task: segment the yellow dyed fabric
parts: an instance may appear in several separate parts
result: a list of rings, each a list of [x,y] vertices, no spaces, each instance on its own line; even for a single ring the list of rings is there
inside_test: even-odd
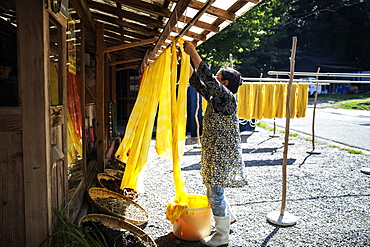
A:
[[[264,97],[263,118],[274,118],[276,113],[275,102],[275,92],[276,84],[265,84]]]
[[[185,53],[183,49],[183,38],[178,40],[180,46],[181,58],[181,67],[180,76],[176,90],[172,90],[172,95],[171,99],[173,100],[172,124],[173,126],[172,131],[173,143],[172,150],[174,181],[176,195],[173,201],[167,202],[166,213],[166,217],[172,224],[182,214],[187,207],[188,197],[185,191],[185,187],[181,173],[180,160],[183,154],[184,143],[186,135],[186,127],[187,111],[186,107],[187,93],[187,89],[189,80],[190,66],[190,56]],[[175,43],[173,40],[172,47],[172,60],[177,60],[175,47]],[[177,75],[177,67],[173,61],[171,67],[173,74],[175,70]],[[177,80],[171,82],[173,86],[176,85]]]
[[[155,63],[145,69],[142,79],[140,90],[129,120],[124,137],[116,153],[116,157],[123,162],[126,163],[126,167],[123,179],[122,178],[121,189],[126,188],[131,188],[138,191],[138,178],[142,170],[146,163],[154,125],[154,121],[158,106],[163,82],[164,79],[169,77],[170,69],[169,70],[170,52],[167,48],[157,59]]]
[[[308,84],[298,84],[298,89],[297,102],[296,117],[299,118],[304,117],[306,116],[306,112],[308,101]]]
[[[58,92],[59,88],[58,75],[58,63],[56,62],[50,62],[50,93],[51,105],[57,105],[60,103],[59,100],[59,96]]]
[[[264,97],[264,84],[254,84],[253,87],[253,91],[252,95],[253,99],[253,111],[251,117],[252,118],[257,119],[261,119],[263,118],[263,114],[262,110]]]
[[[202,99],[202,116],[204,116],[207,106],[207,102],[208,103],[204,97],[200,96]]]
[[[286,102],[287,84],[276,84],[275,97],[275,104],[276,112],[275,117],[278,118],[282,118],[285,116]]]
[[[70,165],[78,161],[78,157],[77,156],[78,154],[82,154],[82,144],[81,139],[79,139],[78,135],[75,130],[73,123],[68,110],[67,111],[67,122],[68,120],[67,127],[67,132],[68,132],[67,136],[68,148],[68,152],[67,159],[68,165]]]
[[[290,118],[294,118],[295,116],[296,108],[297,100],[296,102],[297,96],[297,88],[298,88],[297,84],[292,84],[291,86],[290,103]]]
[[[251,110],[250,106],[251,92],[250,92],[252,84],[243,84],[239,87],[238,92],[238,117],[242,119],[247,119],[245,120],[251,119]]]
[[[186,110],[187,91],[190,69],[190,57],[182,50],[183,39],[179,40],[181,54],[181,69],[179,79],[177,71],[178,62],[177,57],[176,44],[174,43],[161,54],[152,65],[146,67],[142,77],[141,85],[138,96],[128,122],[126,129],[125,135],[115,155],[118,159],[126,164],[126,169],[121,184],[121,188],[130,188],[138,190],[138,178],[146,163],[153,129],[155,116],[158,109],[156,136],[156,151],[160,157],[168,158],[172,158],[173,162],[174,180],[176,195],[173,201],[169,202],[166,209],[166,217],[172,222],[178,218],[187,207],[187,203],[188,199],[181,174],[180,160],[182,156],[185,143],[186,133]]]
[[[238,117],[246,120],[254,118],[256,119],[269,118],[281,118],[286,117],[286,101],[288,84],[284,83],[279,84],[261,83],[245,83],[238,89]],[[308,84],[292,84],[292,88],[290,100],[290,118],[299,117],[304,117],[306,113],[308,98]]]

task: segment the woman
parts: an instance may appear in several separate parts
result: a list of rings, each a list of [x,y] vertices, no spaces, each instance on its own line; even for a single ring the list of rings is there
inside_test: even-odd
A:
[[[208,101],[207,108],[203,120],[201,162],[202,166],[201,171],[202,178],[207,190],[207,196],[211,206],[215,221],[216,233],[201,240],[202,243],[208,246],[214,246],[227,245],[229,242],[229,237],[230,221],[234,221],[230,213],[225,199],[224,190],[225,187],[241,187],[246,184],[243,173],[243,165],[239,126],[239,120],[237,114],[237,102],[234,96],[242,82],[241,77],[239,72],[231,68],[224,67],[219,70],[215,77],[208,67],[200,57],[192,43],[185,41],[184,46],[185,52],[190,55],[195,71],[192,68],[190,81],[190,85]]]

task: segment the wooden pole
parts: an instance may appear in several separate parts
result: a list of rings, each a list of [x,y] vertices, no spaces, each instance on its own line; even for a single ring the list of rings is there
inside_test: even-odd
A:
[[[200,137],[200,132],[199,130],[200,128],[198,116],[200,100],[199,93],[196,93],[196,107],[195,114],[196,128],[197,142],[197,146],[195,146],[201,148]]]
[[[290,103],[291,89],[294,76],[294,72],[295,58],[297,41],[297,37],[293,37],[293,42],[292,51],[290,59],[290,70],[289,77],[290,81],[289,81],[287,94],[286,103],[286,120],[285,135],[284,150],[283,155],[282,176],[282,202],[281,206],[280,215],[284,215],[286,204],[286,186],[287,174],[286,176],[287,170],[287,164],[288,144],[289,138],[290,116]]]
[[[289,80],[287,96],[286,101],[286,118],[285,137],[283,157],[282,172],[282,202],[280,211],[275,211],[271,212],[267,215],[267,219],[270,223],[281,226],[292,226],[296,224],[297,220],[295,216],[285,211],[286,205],[286,186],[287,174],[286,176],[287,170],[287,161],[288,145],[290,121],[290,97],[292,84],[294,76],[294,72],[295,58],[296,51],[297,37],[293,37],[292,53],[290,59],[290,69],[289,76],[290,80]]]
[[[307,153],[312,154],[320,154],[320,152],[316,151],[315,150],[315,115],[317,102],[318,92],[318,75],[316,77],[317,82],[316,83],[316,89],[314,99],[313,117],[312,122],[312,151],[307,152]],[[319,74],[320,70],[320,67],[318,67],[317,74]]]

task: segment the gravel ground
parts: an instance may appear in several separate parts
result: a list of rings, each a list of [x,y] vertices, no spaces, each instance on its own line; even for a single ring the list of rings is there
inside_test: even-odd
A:
[[[268,213],[280,210],[282,198],[282,169],[284,145],[284,134],[273,138],[269,136],[274,132],[257,126],[255,132],[242,132],[242,144],[245,169],[249,184],[242,188],[225,190],[232,209],[238,217],[238,221],[230,227],[230,246],[370,246],[370,213],[369,209],[370,201],[370,176],[359,171],[364,166],[370,167],[370,156],[359,154],[351,154],[338,144],[317,142],[315,150],[322,154],[308,154],[312,149],[312,144],[300,135],[289,139],[287,162],[287,189],[286,212],[290,213],[297,217],[297,222],[294,226],[282,227],[269,223],[266,218]],[[176,238],[172,232],[172,225],[165,217],[166,203],[174,197],[172,165],[171,161],[159,158],[155,152],[153,140],[149,154],[145,177],[145,191],[140,195],[138,203],[147,210],[150,218],[144,229],[155,241],[158,246],[168,247],[175,246],[204,246],[199,242],[186,241]],[[181,161],[182,172],[187,194],[205,194],[205,188],[201,182],[200,169],[200,150],[193,145],[186,145],[185,154]]]

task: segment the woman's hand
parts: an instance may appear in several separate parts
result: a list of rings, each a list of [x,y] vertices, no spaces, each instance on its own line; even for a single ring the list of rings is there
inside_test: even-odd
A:
[[[191,58],[194,64],[194,66],[196,70],[198,69],[200,64],[202,60],[196,50],[194,45],[190,42],[185,40],[183,45],[185,53],[187,53]]]
[[[188,41],[184,41],[183,45],[184,49],[184,50],[187,54],[191,56],[192,55],[195,53],[196,53],[196,51],[195,47],[192,43]]]

